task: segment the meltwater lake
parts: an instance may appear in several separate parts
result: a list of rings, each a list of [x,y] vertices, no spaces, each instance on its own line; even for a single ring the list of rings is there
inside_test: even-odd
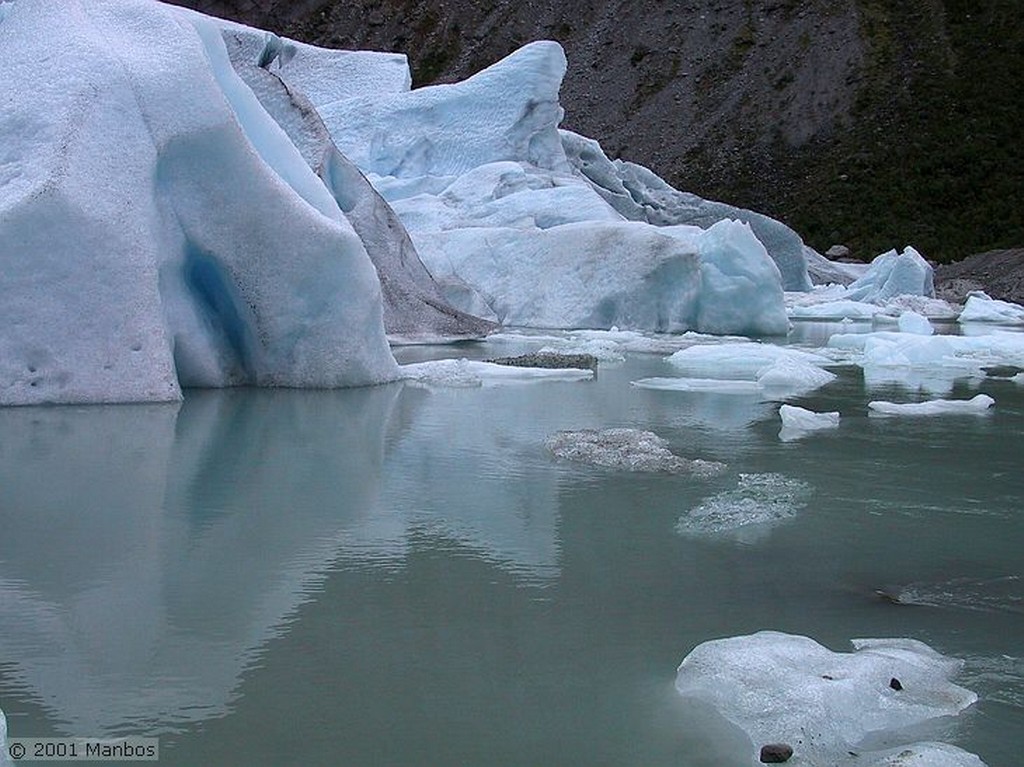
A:
[[[869,399],[912,401],[922,396],[892,383],[867,386],[857,366],[836,367],[837,380],[790,403],[843,415],[838,429],[780,442],[778,405],[751,394],[657,391],[630,386],[632,380],[677,374],[660,355],[630,354],[624,362],[601,365],[596,380],[462,388],[399,384],[347,391],[190,391],[182,405],[0,409],[0,701],[11,737],[159,736],[162,765],[615,765],[691,767],[743,763],[747,752],[718,724],[696,715],[674,690],[675,667],[701,641],[769,629],[806,635],[837,651],[857,637],[912,637],[966,663],[954,681],[977,692],[980,702],[926,734],[978,754],[991,767],[1017,767],[1024,750],[1024,387],[1004,377],[955,383],[952,398],[988,393],[996,403],[986,414],[921,418],[868,416]],[[669,440],[674,453],[728,464],[720,476],[637,474],[557,460],[543,445],[559,429],[646,428]],[[401,362],[450,357],[484,358],[537,349],[539,342],[506,341],[396,350]],[[770,507],[768,520],[726,531],[687,524],[688,513],[711,503],[739,515]],[[813,344],[829,328],[805,323],[788,341]]]

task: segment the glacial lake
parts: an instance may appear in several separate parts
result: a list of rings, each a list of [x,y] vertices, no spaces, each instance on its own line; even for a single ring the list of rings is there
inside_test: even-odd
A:
[[[614,765],[692,767],[740,763],[729,736],[695,717],[673,689],[676,666],[703,640],[770,629],[806,635],[838,651],[856,637],[913,637],[966,662],[957,682],[979,693],[980,703],[928,733],[979,755],[991,767],[1017,767],[1024,752],[1024,387],[1004,379],[956,385],[952,397],[984,392],[997,402],[985,416],[869,418],[869,399],[914,399],[896,386],[867,390],[859,368],[840,367],[838,380],[792,404],[843,413],[839,429],[781,443],[778,404],[743,395],[654,391],[629,386],[640,377],[678,375],[659,355],[630,355],[624,363],[602,365],[595,381],[436,389],[404,384],[349,391],[191,391],[182,405],[0,409],[0,702],[12,737],[158,735],[161,765]],[[728,470],[716,478],[635,474],[556,460],[543,441],[560,429],[625,427],[654,430],[681,456],[725,461]],[[747,503],[776,502],[782,512],[775,522],[724,533],[677,528],[680,518],[709,500],[732,497],[741,475],[753,475],[767,490]],[[513,354],[537,346],[526,341],[398,349],[400,361]],[[809,341],[825,330],[807,323],[797,333]]]

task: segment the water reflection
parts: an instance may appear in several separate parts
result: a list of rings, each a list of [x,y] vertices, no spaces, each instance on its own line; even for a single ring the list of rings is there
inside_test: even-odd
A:
[[[399,388],[381,387],[345,393],[235,392],[193,393],[182,406],[0,410],[0,525],[0,653],[12,663],[9,682],[29,689],[67,734],[90,735],[164,727],[224,713],[247,663],[302,602],[336,557],[347,536],[357,534],[377,514],[386,430]]]

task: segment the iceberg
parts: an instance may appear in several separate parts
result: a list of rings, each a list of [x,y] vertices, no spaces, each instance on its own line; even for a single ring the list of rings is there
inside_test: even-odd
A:
[[[917,403],[896,403],[885,401],[872,401],[868,403],[869,409],[874,413],[886,415],[919,416],[969,414],[984,414],[995,402],[993,398],[984,394],[979,394],[968,400],[934,400]]]
[[[974,693],[949,681],[963,664],[940,654],[920,641],[909,639],[856,639],[851,653],[833,652],[809,638],[766,630],[752,635],[713,640],[699,645],[684,658],[677,671],[676,689],[683,697],[707,703],[746,733],[754,760],[762,744],[784,742],[791,745],[800,764],[825,765],[843,764],[852,750],[878,767],[899,763],[927,765],[950,764],[978,765],[980,760],[953,747],[929,742],[913,743],[909,730],[958,714],[978,700]],[[948,755],[959,761],[938,761],[939,757]],[[890,761],[895,745],[899,761]]]
[[[784,290],[805,291],[811,289],[804,244],[797,233],[783,224],[762,214],[717,202],[705,200],[695,195],[676,190],[652,171],[642,166],[620,160],[611,161],[596,141],[562,129],[561,135],[566,157],[576,173],[590,183],[598,194],[628,220],[642,221],[659,226],[686,225],[707,228],[722,220],[738,220],[749,225],[778,267]]]
[[[1024,323],[1024,306],[1009,302],[993,299],[983,292],[977,291],[970,293],[963,309],[959,315],[958,322],[962,323],[975,322],[983,322],[1009,324],[1017,324]]]
[[[545,445],[552,454],[561,459],[604,467],[640,472],[686,473],[701,477],[708,477],[720,473],[726,467],[721,463],[696,459],[692,460],[679,457],[669,450],[668,441],[652,432],[629,428],[613,428],[599,431],[590,429],[558,432],[547,439]]]
[[[782,426],[779,437],[782,441],[792,441],[815,431],[838,428],[841,413],[837,412],[818,413],[800,407],[784,404],[780,408],[779,414],[782,422]]]
[[[408,92],[358,97],[317,106],[337,147],[363,171],[397,213],[427,268],[441,287],[445,300],[463,312],[510,325],[539,328],[611,328],[665,332],[696,330],[709,333],[780,334],[787,332],[779,269],[751,227],[719,217],[703,222],[707,227],[654,224],[624,216],[569,162],[558,126],[563,113],[557,98],[567,64],[559,44],[542,40],[526,46],[463,82],[427,87]]]
[[[232,67],[218,26],[203,17],[142,0],[49,1],[10,4],[0,29],[0,62],[12,100],[0,116],[0,261],[0,324],[0,404],[179,400],[182,386],[260,385],[330,387],[379,383],[399,374],[384,333],[380,282],[365,247],[333,197]],[[63,42],[56,50],[47,43],[56,36]]]
[[[933,269],[913,247],[907,246],[902,253],[892,250],[876,257],[865,274],[854,282],[847,286],[846,297],[851,300],[881,304],[897,296],[912,295],[934,297]]]

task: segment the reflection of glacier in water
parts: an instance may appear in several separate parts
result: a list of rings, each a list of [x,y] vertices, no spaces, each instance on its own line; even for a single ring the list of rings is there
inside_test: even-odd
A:
[[[404,398],[401,385],[343,392],[193,392],[184,405],[0,411],[4,437],[0,450],[0,653],[12,663],[15,684],[31,690],[69,734],[131,732],[209,718],[225,713],[244,670],[339,560],[401,563],[412,531],[426,531],[483,551],[487,557],[532,577],[554,574],[557,561],[552,485],[522,484],[503,473],[473,474],[446,498],[423,498],[420,508],[401,511],[381,499],[381,476],[390,462],[401,479],[396,492],[413,496],[431,472],[430,445],[404,434],[402,419],[415,418],[416,392]],[[478,429],[480,443],[468,449],[489,452],[494,433]]]
[[[332,563],[345,531],[374,513],[383,453],[382,432],[397,391],[383,388],[346,394],[361,400],[360,407],[326,409],[328,394],[296,398],[283,393],[193,394],[184,406],[26,410],[2,411],[4,440],[0,450],[0,497],[5,535],[0,541],[0,647],[20,685],[30,688],[69,733],[90,735],[200,719],[223,713],[244,668]]]

